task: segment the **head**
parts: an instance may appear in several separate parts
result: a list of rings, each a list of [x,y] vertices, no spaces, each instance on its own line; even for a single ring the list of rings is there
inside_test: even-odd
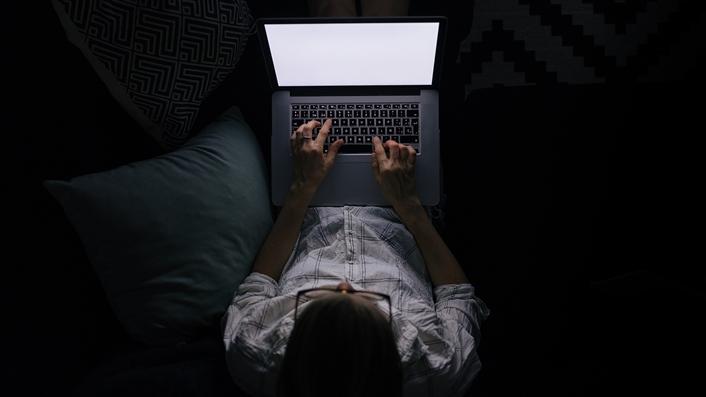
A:
[[[309,397],[337,395],[344,396],[402,396],[402,379],[401,364],[392,330],[387,317],[375,304],[354,294],[339,293],[312,301],[299,314],[289,339],[278,381],[277,390],[278,397]]]

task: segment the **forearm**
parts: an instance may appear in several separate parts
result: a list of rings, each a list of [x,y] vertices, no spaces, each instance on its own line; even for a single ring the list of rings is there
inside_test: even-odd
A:
[[[414,237],[421,252],[424,258],[427,270],[434,286],[449,284],[456,284],[469,283],[461,267],[431,222],[421,204],[417,204],[408,206],[404,208],[395,208],[405,225]]]
[[[305,213],[316,189],[311,189],[299,186],[293,186],[290,191],[278,216],[269,234],[261,248],[256,258],[252,271],[261,273],[269,276],[278,281],[282,271],[292,251],[298,237]]]

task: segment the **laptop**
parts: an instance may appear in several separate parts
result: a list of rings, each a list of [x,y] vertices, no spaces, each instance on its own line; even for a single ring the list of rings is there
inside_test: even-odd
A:
[[[281,206],[288,192],[292,176],[292,161],[289,137],[300,125],[313,119],[323,122],[330,117],[333,123],[325,150],[329,144],[340,138],[346,141],[337,156],[336,163],[320,186],[311,206],[388,205],[374,177],[371,166],[372,137],[377,136],[385,141],[392,139],[416,149],[416,189],[423,205],[432,206],[438,203],[441,192],[441,178],[438,93],[446,25],[445,17],[397,17],[393,18],[339,18],[261,19],[258,24],[258,32],[273,90],[272,98],[271,175],[273,205]]]

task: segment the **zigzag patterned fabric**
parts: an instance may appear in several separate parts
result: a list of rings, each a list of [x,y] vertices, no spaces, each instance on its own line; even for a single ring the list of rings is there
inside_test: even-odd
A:
[[[476,1],[472,31],[461,45],[460,61],[469,72],[466,78],[466,91],[496,86],[536,85],[564,83],[569,84],[652,82],[677,80],[685,76],[685,65],[693,65],[699,52],[703,51],[704,23],[704,2],[689,0],[495,0],[491,1]]]
[[[186,140],[198,114],[201,103],[233,70],[245,47],[253,19],[245,0],[52,0],[71,41],[82,50],[115,97],[138,122],[166,148],[176,148]]]

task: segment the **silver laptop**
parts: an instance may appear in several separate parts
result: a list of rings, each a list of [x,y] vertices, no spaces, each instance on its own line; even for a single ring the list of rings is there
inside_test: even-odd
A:
[[[443,17],[353,18],[263,19],[259,21],[258,31],[273,88],[271,153],[272,165],[272,202],[281,206],[291,184],[292,166],[289,137],[300,125],[313,119],[323,122],[330,117],[334,121],[328,142],[341,138],[346,142],[339,152],[335,165],[321,185],[311,205],[316,206],[369,205],[389,205],[383,197],[371,170],[372,136],[378,136],[385,141],[392,139],[417,149],[416,176],[417,192],[424,205],[437,205],[441,192],[440,169],[438,91],[446,21]]]

